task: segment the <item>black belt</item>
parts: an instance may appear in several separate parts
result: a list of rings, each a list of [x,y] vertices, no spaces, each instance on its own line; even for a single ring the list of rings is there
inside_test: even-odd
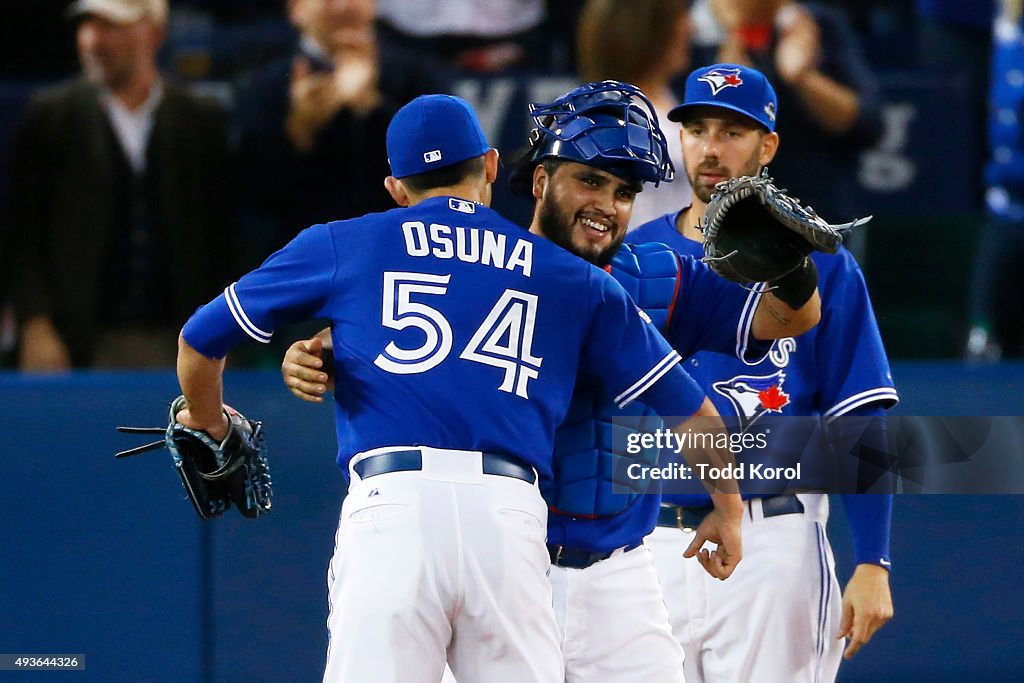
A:
[[[366,457],[355,464],[353,468],[360,478],[364,479],[382,474],[403,471],[422,471],[422,452],[418,449],[406,450],[392,451]],[[486,474],[516,478],[531,484],[535,483],[536,475],[533,469],[524,465],[514,458],[502,454],[482,453],[482,473]]]
[[[612,556],[615,551],[602,553],[556,545],[547,545],[551,563],[556,566],[579,569],[583,569]],[[622,552],[628,552],[641,546],[641,542],[625,546]]]
[[[714,508],[714,506],[686,507],[663,502],[658,517],[657,526],[685,529],[695,529]],[[763,518],[767,518],[784,515],[804,513],[805,509],[803,504],[795,494],[785,494],[760,498]],[[749,506],[751,501],[747,500]]]

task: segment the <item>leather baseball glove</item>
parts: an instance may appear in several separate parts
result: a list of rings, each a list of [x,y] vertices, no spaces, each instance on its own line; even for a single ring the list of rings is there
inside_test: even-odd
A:
[[[164,434],[162,440],[119,452],[114,456],[120,458],[139,454],[164,446],[170,451],[174,465],[184,488],[198,515],[204,520],[221,516],[233,503],[244,517],[254,518],[271,511],[272,487],[262,425],[259,421],[249,420],[235,410],[225,406],[225,412],[229,421],[228,433],[222,441],[216,441],[206,432],[189,428],[177,421],[177,415],[185,406],[185,396],[180,396],[171,403],[168,427],[117,427],[118,432],[140,434]]]
[[[814,250],[835,254],[844,239],[840,231],[868,222],[870,216],[839,225],[829,224],[817,215],[810,206],[803,207],[797,199],[789,196],[775,185],[765,169],[759,176],[742,176],[718,184],[707,207],[701,229],[704,236],[705,263],[720,276],[739,283],[766,282],[776,281],[804,264],[807,256]]]

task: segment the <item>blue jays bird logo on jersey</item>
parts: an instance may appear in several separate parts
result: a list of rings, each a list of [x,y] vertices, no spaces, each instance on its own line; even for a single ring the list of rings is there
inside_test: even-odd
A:
[[[733,406],[740,421],[741,430],[746,431],[758,418],[767,413],[781,413],[783,408],[790,402],[789,395],[781,389],[785,380],[785,373],[780,370],[768,376],[738,375],[729,380],[714,383],[713,388],[719,394],[727,398]]]
[[[698,80],[707,83],[711,89],[712,95],[716,95],[725,88],[730,87],[739,87],[744,81],[740,78],[740,69],[714,69],[698,78]]]

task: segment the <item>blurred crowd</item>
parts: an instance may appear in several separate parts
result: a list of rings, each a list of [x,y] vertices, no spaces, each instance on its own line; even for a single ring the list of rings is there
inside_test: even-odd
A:
[[[974,264],[960,349],[970,361],[991,361],[1024,353],[1018,265],[1024,252],[1024,150],[1019,119],[1024,101],[1024,50],[1020,0],[800,0],[170,0],[38,0],[18,9],[0,32],[0,162],[0,359],[5,366],[38,373],[83,368],[170,367],[174,362],[177,328],[189,313],[309,225],[391,208],[382,180],[389,173],[383,136],[393,111],[422,92],[454,92],[465,79],[563,77],[580,82],[613,78],[639,85],[661,116],[680,102],[686,73],[701,65],[725,61],[756,66],[776,85],[786,151],[771,168],[773,175],[837,223],[871,211],[855,193],[859,154],[884,142],[888,132],[879,72],[891,68],[965,72],[972,114],[962,125],[985,131],[968,195],[977,199],[977,221],[969,226]],[[688,187],[684,180],[640,193],[632,225],[688,205]],[[676,168],[683,173],[676,125],[663,118]],[[273,365],[280,361],[278,346],[240,362]],[[854,238],[853,253],[863,257],[864,245]]]

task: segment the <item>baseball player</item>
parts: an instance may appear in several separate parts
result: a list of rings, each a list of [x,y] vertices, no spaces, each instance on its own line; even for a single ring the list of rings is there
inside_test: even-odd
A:
[[[718,278],[692,257],[681,258],[663,245],[645,245],[620,250],[636,190],[650,175],[644,161],[654,149],[664,159],[657,119],[641,92],[623,83],[606,82],[583,85],[552,103],[531,106],[539,126],[513,172],[512,184],[519,193],[537,198],[531,232],[545,236],[583,258],[605,266],[641,304],[655,290],[666,303],[646,310],[680,353],[686,356],[701,348],[713,348],[757,359],[758,339],[797,334],[815,321],[816,294],[794,310],[771,295],[762,297]],[[580,376],[569,415],[557,432],[553,479],[541,482],[548,505],[548,549],[555,611],[560,629],[566,681],[640,681],[653,677],[670,682],[682,680],[682,651],[672,636],[657,576],[643,539],[654,527],[660,500],[655,490],[632,496],[611,493],[611,481],[602,479],[612,454],[611,418],[651,417],[643,412],[618,409],[591,376]],[[319,401],[329,381],[322,364],[323,338],[293,343],[282,366],[286,384],[302,399]],[[654,180],[669,178],[669,167],[662,165]]]
[[[438,681],[447,660],[463,681],[562,681],[563,672],[547,574],[546,509],[537,482],[550,477],[554,430],[566,413],[577,373],[593,375],[621,407],[640,397],[666,415],[718,415],[678,363],[679,356],[639,314],[621,286],[601,270],[504,220],[486,207],[497,170],[497,152],[488,145],[472,107],[457,97],[435,95],[417,98],[394,115],[386,136],[391,169],[386,186],[401,209],[311,227],[199,310],[184,324],[179,343],[178,375],[187,404],[177,421],[223,439],[222,374],[227,351],[248,338],[267,343],[279,325],[316,317],[329,318],[340,391],[337,398],[338,463],[350,480],[329,572],[330,638],[325,677],[329,681]],[[712,493],[719,509],[704,530],[719,552],[701,555],[704,566],[721,579],[730,575],[740,557],[738,494]],[[706,452],[710,462],[727,463],[728,453]],[[590,333],[597,328],[614,337],[614,345]]]
[[[852,656],[893,614],[888,581],[891,495],[843,496],[854,542],[857,567],[841,598],[825,530],[829,499],[822,493],[748,498],[744,518],[746,560],[727,585],[704,580],[679,561],[679,550],[687,544],[708,503],[697,490],[693,495],[665,493],[657,529],[647,539],[660,575],[675,634],[685,650],[685,670],[687,682],[761,681],[785,683],[835,680],[845,637],[850,639],[845,656]],[[780,340],[764,360],[752,365],[722,354],[700,352],[685,364],[724,415],[734,416],[747,431],[755,432],[764,415],[880,416],[898,400],[862,273],[850,253],[843,248],[835,255],[814,254],[824,303],[820,325],[799,337]],[[638,242],[653,240],[667,243],[683,255],[702,255],[700,224],[716,183],[742,175],[756,175],[773,157],[780,141],[774,131],[777,102],[773,87],[761,73],[745,66],[718,64],[692,71],[687,81],[684,102],[668,115],[680,123],[685,171],[694,193],[692,205],[639,227],[629,238]],[[830,451],[814,453],[820,460],[834,457]],[[873,430],[865,439],[885,438]]]

